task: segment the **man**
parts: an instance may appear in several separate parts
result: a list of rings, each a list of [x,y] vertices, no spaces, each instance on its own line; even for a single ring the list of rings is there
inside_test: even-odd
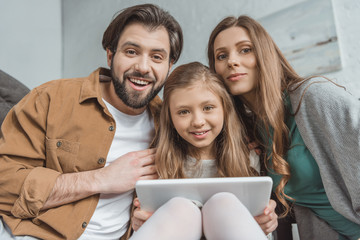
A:
[[[93,72],[89,77],[51,81],[33,90],[10,111],[1,128],[0,151],[0,215],[2,219],[0,226],[0,239],[4,239],[8,236],[15,238],[20,235],[24,235],[44,239],[119,239],[127,229],[134,186],[138,179],[152,179],[157,177],[154,165],[154,149],[142,150],[147,148],[154,134],[154,115],[158,114],[161,100],[156,96],[163,85],[173,64],[177,61],[181,53],[183,40],[181,28],[174,18],[166,12],[151,4],[145,4],[124,9],[110,24],[104,34],[102,44],[107,53],[107,62],[111,70],[101,68]]]

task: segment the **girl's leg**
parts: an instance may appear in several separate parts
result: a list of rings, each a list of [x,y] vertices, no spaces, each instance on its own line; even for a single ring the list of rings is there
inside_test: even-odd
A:
[[[247,209],[236,197],[236,196],[230,193],[225,192],[216,194],[207,201],[202,209],[203,221],[203,230],[207,240],[217,239],[238,240],[244,239],[247,240],[253,239],[260,240],[266,240],[267,238],[260,227]]]
[[[201,238],[202,232],[201,212],[197,206],[189,200],[184,198],[176,197],[167,202],[154,213],[140,228],[130,239],[133,240],[141,240],[145,239],[150,240],[170,240],[168,239],[177,240],[191,239],[197,240]]]

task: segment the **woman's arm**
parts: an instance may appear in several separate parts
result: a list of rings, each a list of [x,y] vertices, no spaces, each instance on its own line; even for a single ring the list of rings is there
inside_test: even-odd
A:
[[[295,110],[299,104],[302,94],[304,93],[299,110],[295,117],[298,129],[307,147],[310,151],[319,166],[321,175],[327,195],[334,209],[356,223],[360,224],[360,184],[360,166],[359,162],[360,150],[360,101],[343,88],[338,86],[333,83],[322,78],[316,78],[304,83],[297,91],[290,92],[290,96],[293,109]]]

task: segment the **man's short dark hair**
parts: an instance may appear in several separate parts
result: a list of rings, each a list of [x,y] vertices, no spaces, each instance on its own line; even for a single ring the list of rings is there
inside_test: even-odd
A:
[[[183,44],[183,37],[182,30],[179,24],[170,14],[159,7],[155,5],[151,4],[143,4],[134,6],[121,10],[117,15],[112,21],[104,33],[102,43],[103,48],[106,50],[107,48],[114,53],[116,52],[117,45],[120,37],[124,29],[128,24],[133,23],[139,23],[151,29],[155,29],[162,26],[167,30],[169,36],[170,42],[170,59],[174,64],[179,58],[182,50]]]

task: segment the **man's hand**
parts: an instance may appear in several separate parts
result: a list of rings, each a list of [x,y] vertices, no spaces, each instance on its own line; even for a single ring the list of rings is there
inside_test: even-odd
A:
[[[140,203],[138,199],[139,198],[135,198],[133,202],[133,203],[136,208],[134,211],[131,221],[133,230],[136,231],[143,225],[143,223],[151,217],[153,213],[141,210]]]
[[[100,193],[114,193],[118,194],[134,189],[136,181],[141,180],[156,179],[158,177],[154,163],[155,153],[155,149],[149,149],[145,150],[132,152],[126,154],[120,157],[114,161],[106,167],[99,170],[96,174],[96,182],[98,189],[97,191]]]
[[[278,224],[278,217],[276,213],[275,212],[276,203],[274,200],[270,200],[269,205],[264,209],[264,213],[261,215],[254,217],[257,222],[260,226],[263,231],[266,235],[272,232],[277,228]]]
[[[104,168],[94,170],[75,173],[69,173],[61,174],[57,179],[50,195],[42,208],[42,210],[48,209],[79,200],[98,193],[111,193],[120,194],[135,188],[136,181],[142,179],[154,179],[158,178],[154,164],[155,149],[148,149],[145,150],[128,153],[120,157]]]

